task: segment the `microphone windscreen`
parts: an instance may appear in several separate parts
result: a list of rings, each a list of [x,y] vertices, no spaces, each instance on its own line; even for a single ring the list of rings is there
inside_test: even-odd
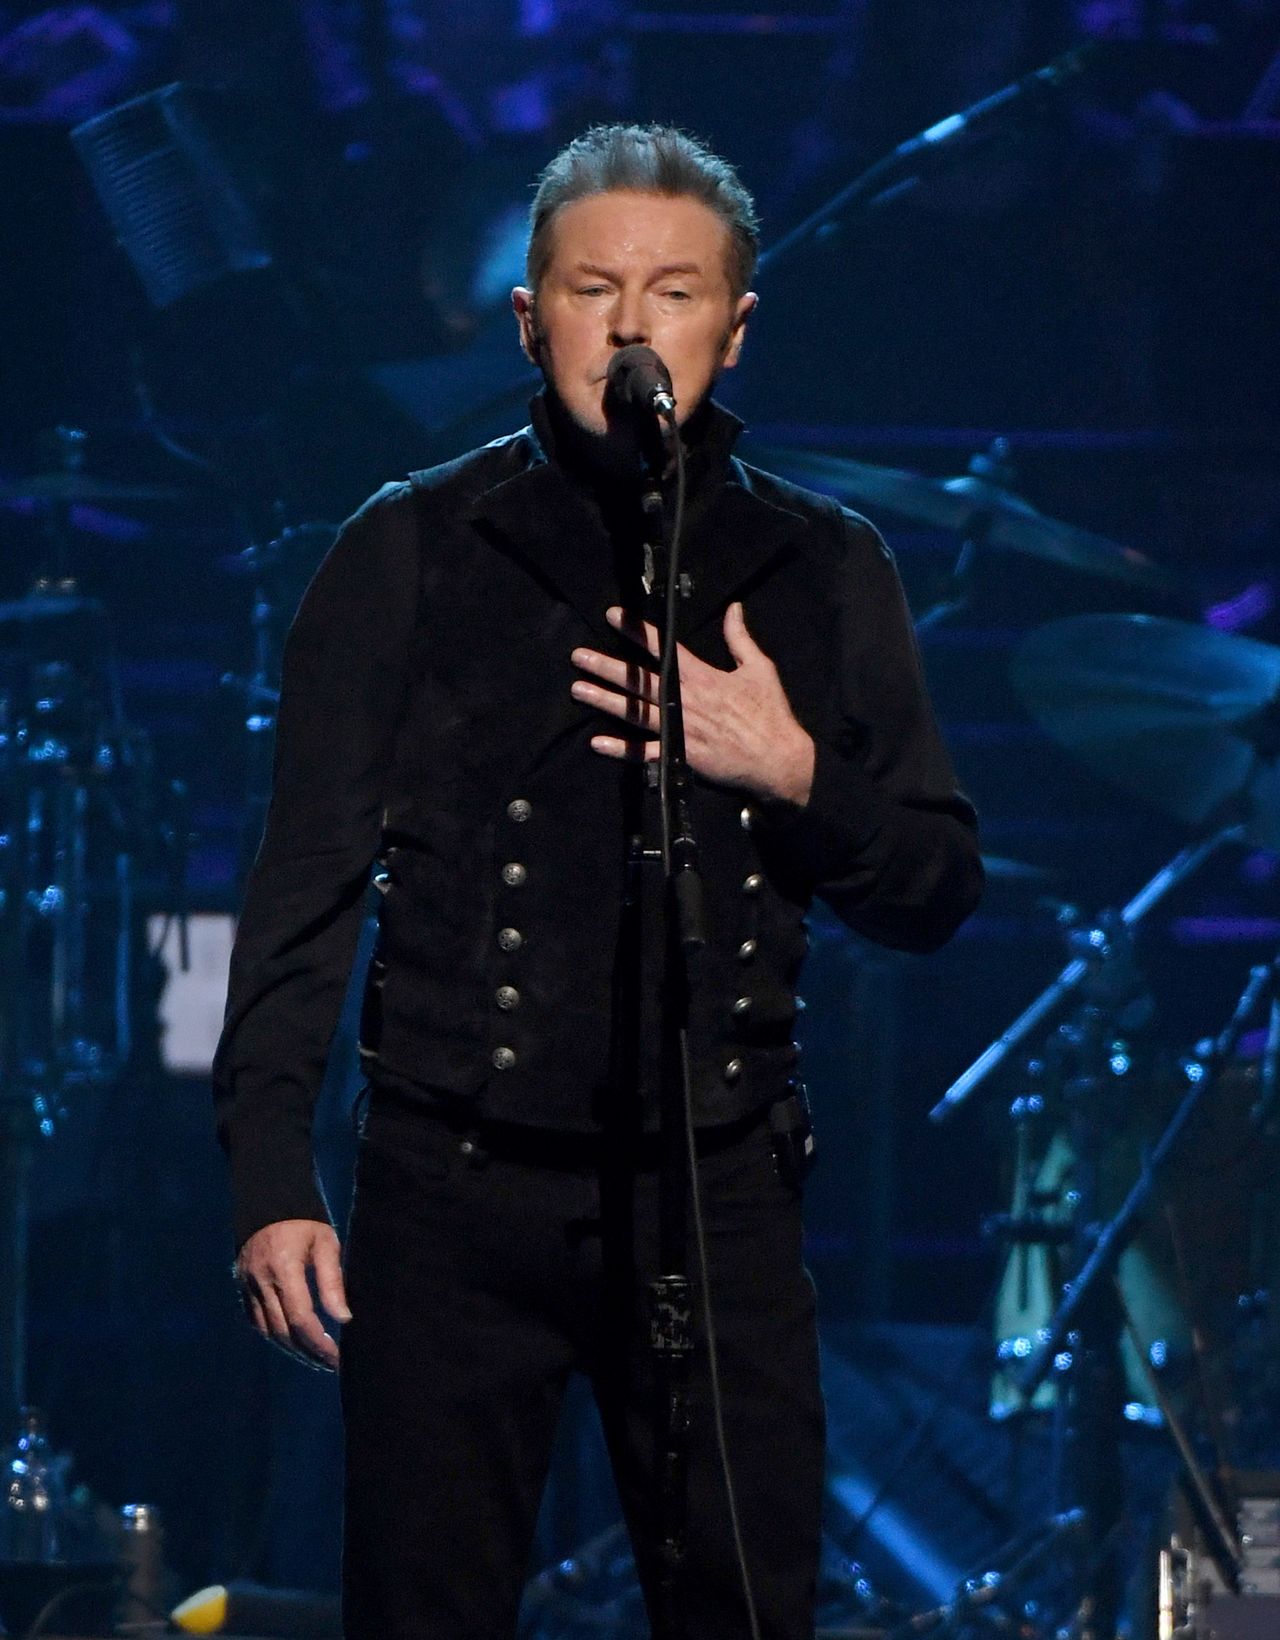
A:
[[[653,394],[658,391],[670,392],[672,386],[670,374],[662,359],[653,349],[641,344],[633,344],[620,349],[610,360],[607,371],[608,389],[620,405],[643,410],[651,409]]]

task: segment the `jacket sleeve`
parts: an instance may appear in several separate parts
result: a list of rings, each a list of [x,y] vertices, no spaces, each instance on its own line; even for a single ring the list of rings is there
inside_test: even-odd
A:
[[[350,975],[382,824],[384,791],[408,682],[410,640],[416,611],[418,552],[411,487],[388,484],[348,521],[309,586],[285,641],[271,795],[263,836],[249,877],[233,949],[224,1026],[212,1069],[216,1126],[230,1165],[233,1223],[237,1248],[261,1226],[287,1218],[329,1219],[315,1169],[311,1139],[312,1114]]]
[[[960,792],[927,693],[911,618],[892,554],[869,522],[841,509],[843,548],[837,573],[837,650],[833,686],[838,693],[824,731],[815,737],[815,768],[806,806],[770,804],[765,814],[771,839],[806,882],[853,930],[882,945],[924,953],[944,944],[979,903],[984,879],[973,807]]]

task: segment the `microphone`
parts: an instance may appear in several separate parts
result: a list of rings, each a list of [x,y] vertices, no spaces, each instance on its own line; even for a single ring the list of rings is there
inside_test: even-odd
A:
[[[838,230],[840,215],[858,201],[877,206],[894,199],[920,182],[925,158],[946,150],[962,136],[995,123],[1005,110],[1026,100],[1038,101],[1084,71],[1093,55],[1101,48],[1098,41],[1087,41],[1040,68],[959,112],[946,117],[902,143],[866,169],[759,256],[758,270],[770,269],[787,254],[811,238],[825,238]]]
[[[1089,41],[1068,51],[1042,68],[1028,74],[963,110],[946,117],[898,146],[889,157],[890,164],[913,159],[921,152],[949,144],[971,129],[979,126],[1015,103],[1056,89],[1083,71],[1090,57],[1097,50],[1097,42]]]
[[[611,358],[607,369],[606,390],[619,406],[634,413],[648,413],[669,419],[674,413],[675,405],[670,374],[664,362],[652,348],[638,344],[632,344],[621,349]]]

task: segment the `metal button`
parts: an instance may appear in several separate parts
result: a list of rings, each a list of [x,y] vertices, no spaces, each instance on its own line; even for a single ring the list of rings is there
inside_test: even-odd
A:
[[[509,1011],[517,1007],[520,1001],[520,992],[512,985],[502,985],[495,991],[495,1001],[500,1009]]]
[[[502,877],[505,884],[514,887],[523,885],[527,878],[527,868],[519,862],[509,862],[502,869]]]
[[[737,953],[739,960],[745,962],[751,960],[756,953],[759,944],[753,937],[741,942]]]
[[[530,819],[532,812],[532,806],[526,799],[516,799],[508,804],[506,812],[509,819],[516,823],[524,823]]]
[[[744,1016],[750,1011],[752,1004],[752,999],[748,996],[740,996],[735,1001],[733,1005],[732,1011],[735,1016]]]
[[[740,812],[740,824],[744,830],[750,830],[754,819],[754,812],[750,806],[744,806]]]
[[[758,895],[763,887],[764,879],[761,873],[752,873],[745,878],[742,887],[744,894],[751,896]]]
[[[740,1058],[734,1058],[727,1062],[723,1068],[722,1074],[725,1081],[732,1084],[740,1078],[744,1064]]]
[[[492,1057],[492,1062],[495,1068],[501,1071],[515,1067],[517,1057],[515,1051],[509,1047],[501,1046],[493,1050]]]
[[[497,939],[500,948],[505,952],[512,952],[518,950],[523,943],[523,937],[518,929],[511,927],[504,927],[498,932]]]

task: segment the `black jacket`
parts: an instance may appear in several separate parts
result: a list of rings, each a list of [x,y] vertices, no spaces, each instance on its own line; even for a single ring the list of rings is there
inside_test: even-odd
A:
[[[658,895],[644,884],[640,911],[626,913],[628,838],[639,830],[652,844],[655,803],[637,769],[600,757],[587,743],[602,717],[570,696],[575,644],[621,652],[604,613],[628,579],[598,502],[567,459],[555,460],[555,427],[538,399],[533,427],[381,490],[347,523],[307,592],[286,643],[272,801],[235,941],[225,1027],[213,1071],[218,1130],[231,1159],[236,1241],[275,1219],[326,1216],[311,1160],[310,1115],[340,1009],[374,864],[381,933],[366,987],[361,1041],[374,1073],[413,1097],[467,1099],[481,1117],[580,1131],[605,1122],[621,1081],[651,1093],[655,1018],[647,1000],[619,1063],[619,987],[638,963],[642,993],[654,987]],[[973,810],[959,792],[925,692],[910,621],[892,557],[871,524],[839,506],[731,458],[739,423],[711,406],[698,445],[686,561],[693,583],[681,617],[684,642],[709,663],[732,665],[721,631],[726,604],[741,598],[750,632],[775,662],[795,714],[817,742],[813,792],[803,811],[698,781],[695,796],[709,942],[696,967],[690,1022],[697,1122],[729,1121],[779,1096],[793,1067],[794,982],[806,947],[803,912],[816,892],[857,932],[889,946],[924,952],[945,942],[977,903],[982,881]]]

